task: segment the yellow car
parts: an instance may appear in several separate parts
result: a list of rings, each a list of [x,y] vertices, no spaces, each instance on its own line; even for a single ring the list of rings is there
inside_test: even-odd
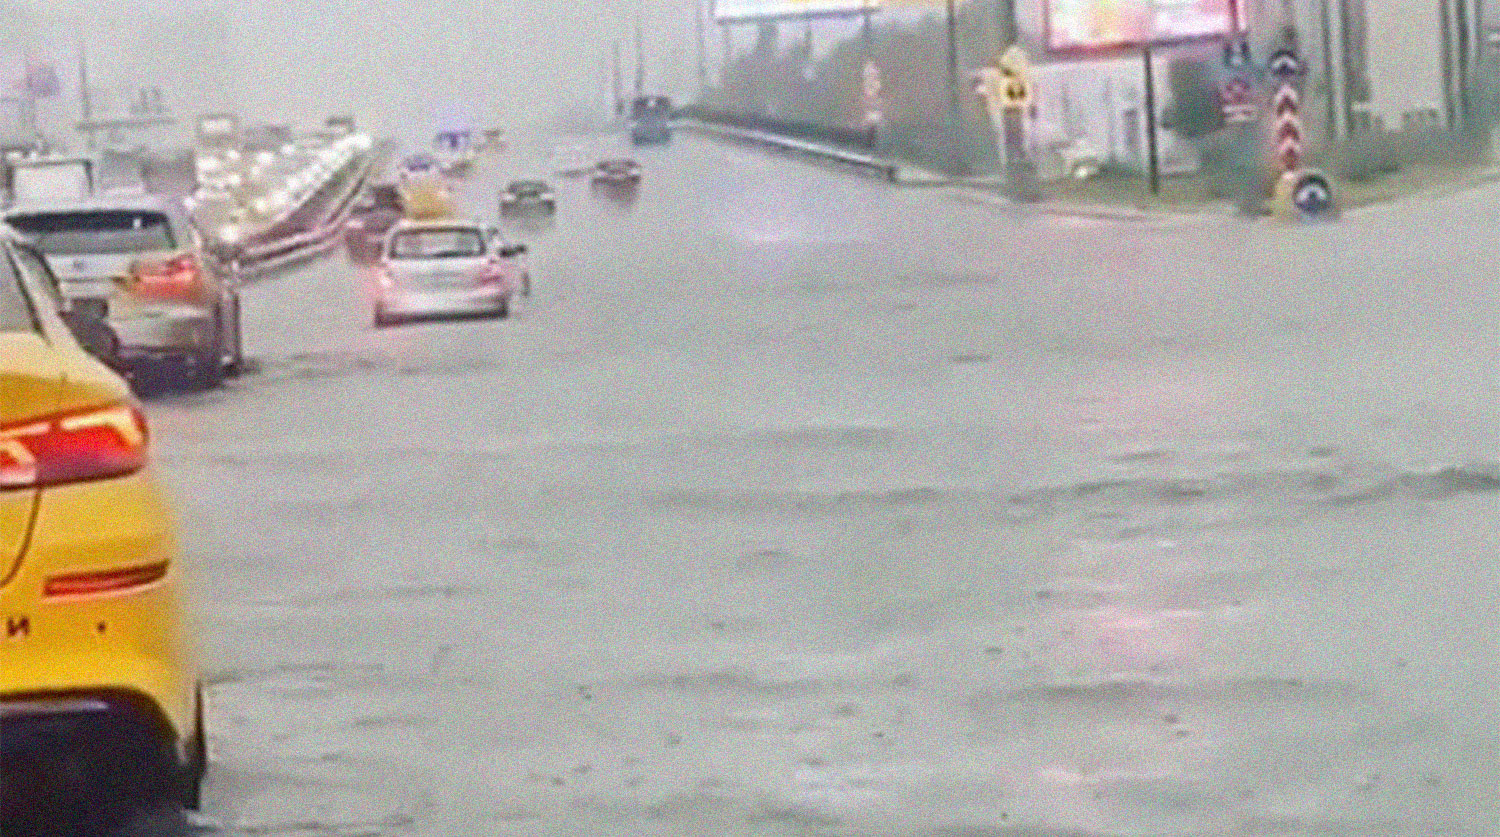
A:
[[[200,690],[186,640],[171,519],[149,465],[147,427],[126,383],[82,349],[72,332],[84,333],[70,312],[66,323],[52,278],[41,255],[0,226],[0,778],[0,834],[106,834],[136,815],[195,807],[207,760]]]

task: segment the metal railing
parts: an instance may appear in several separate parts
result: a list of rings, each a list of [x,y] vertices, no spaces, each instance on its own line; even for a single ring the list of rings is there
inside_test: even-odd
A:
[[[378,146],[371,151],[351,159],[344,169],[331,175],[328,181],[310,194],[307,200],[295,215],[303,210],[312,209],[319,220],[309,229],[296,232],[273,229],[240,247],[228,257],[244,280],[252,280],[280,268],[318,255],[337,244],[337,236],[347,220],[355,200],[388,152],[386,147]]]
[[[683,127],[706,134],[776,151],[845,167],[894,183],[900,181],[902,168],[899,164],[862,151],[839,147],[826,141],[818,141],[783,135],[769,131],[707,121],[689,116],[683,119]]]

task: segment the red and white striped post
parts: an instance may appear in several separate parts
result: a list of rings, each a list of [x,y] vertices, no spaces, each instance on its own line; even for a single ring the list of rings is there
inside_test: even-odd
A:
[[[1274,160],[1280,172],[1284,173],[1301,169],[1304,157],[1302,125],[1299,112],[1300,98],[1296,88],[1289,83],[1281,83],[1273,95],[1271,111],[1273,115],[1273,150]]]
[[[1307,221],[1337,216],[1337,206],[1331,181],[1322,172],[1306,167],[1298,85],[1306,72],[1306,67],[1290,48],[1274,52],[1268,62],[1269,73],[1275,84],[1271,100],[1273,164],[1278,171],[1278,178],[1272,200],[1273,213],[1285,218]]]
[[[1304,65],[1291,49],[1281,49],[1272,54],[1268,62],[1269,73],[1275,83],[1271,100],[1273,161],[1280,174],[1301,169],[1304,161],[1304,140],[1300,112],[1300,97],[1298,85],[1305,71]]]

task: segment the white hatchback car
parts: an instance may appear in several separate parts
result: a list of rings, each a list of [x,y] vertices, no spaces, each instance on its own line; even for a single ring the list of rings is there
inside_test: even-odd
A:
[[[392,229],[385,241],[380,262],[374,307],[374,324],[379,327],[414,318],[466,315],[508,316],[517,291],[530,284],[525,258],[526,246],[506,244],[496,230],[468,221],[440,220],[436,221],[403,221]]]

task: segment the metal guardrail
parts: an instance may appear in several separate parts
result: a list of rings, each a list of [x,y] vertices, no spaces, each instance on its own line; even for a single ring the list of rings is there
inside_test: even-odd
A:
[[[262,245],[245,248],[235,259],[242,279],[253,279],[270,272],[317,255],[337,244],[337,236],[347,220],[356,197],[364,187],[387,151],[379,147],[351,161],[355,173],[335,196],[322,223],[316,228],[303,233],[280,238]],[[329,182],[339,179],[336,174]],[[313,194],[321,194],[321,189]]]
[[[794,155],[849,167],[892,183],[901,181],[902,166],[868,154],[765,132],[720,125],[690,119],[682,122],[682,127],[702,133]]]

